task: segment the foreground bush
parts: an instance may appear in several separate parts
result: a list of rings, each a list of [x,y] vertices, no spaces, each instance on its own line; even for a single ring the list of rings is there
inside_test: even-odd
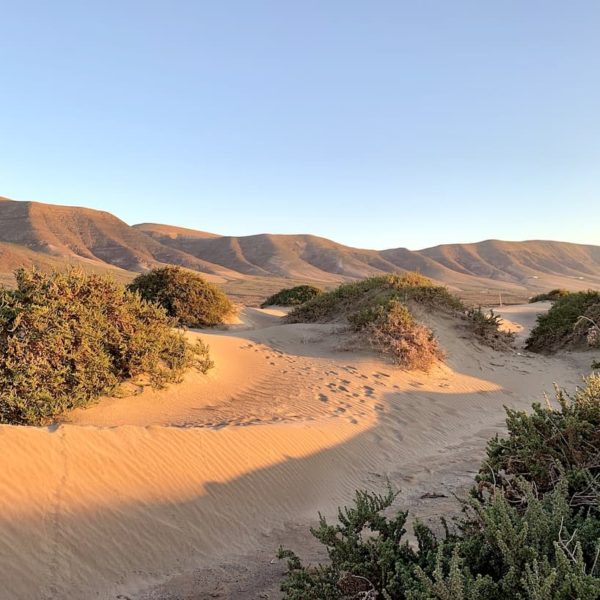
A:
[[[527,349],[537,352],[553,352],[562,348],[578,346],[589,347],[600,347],[600,292],[589,290],[591,291],[571,293],[556,300],[548,312],[538,317],[536,326],[532,331],[526,343]]]
[[[288,575],[282,586],[288,600],[356,600],[360,599],[411,600],[576,600],[595,600],[600,598],[600,501],[598,422],[600,407],[600,376],[591,376],[584,390],[579,390],[571,401],[559,393],[560,411],[536,406],[533,414],[509,412],[507,438],[494,440],[488,449],[488,459],[482,467],[479,485],[465,504],[464,516],[451,528],[444,524],[443,533],[437,534],[420,522],[413,524],[418,546],[410,546],[405,539],[407,512],[386,515],[396,496],[390,491],[385,495],[357,492],[354,506],[338,511],[338,523],[330,524],[323,517],[312,533],[327,549],[329,563],[316,567],[306,567],[292,551],[280,549],[279,557],[288,559]],[[547,469],[559,475],[546,476]]]
[[[283,289],[266,299],[261,305],[261,307],[274,306],[298,306],[322,294],[324,292],[320,288],[310,285],[301,285],[290,288]]]
[[[86,405],[102,395],[113,393],[124,379],[143,376],[153,385],[158,387],[180,379],[185,370],[192,367],[205,371],[211,366],[207,348],[200,342],[193,347],[186,341],[182,333],[172,330],[172,321],[161,307],[150,304],[111,279],[74,270],[63,273],[44,274],[36,271],[18,270],[16,274],[17,289],[0,291],[0,422],[18,424],[43,424],[69,409]]]
[[[553,302],[567,295],[571,292],[565,289],[557,288],[545,293],[542,293],[534,296],[529,299],[529,303],[533,303],[545,301],[549,301]]]
[[[158,304],[166,310],[168,315],[176,319],[180,325],[190,327],[201,327],[217,325],[223,323],[224,318],[233,312],[233,305],[224,292],[215,285],[208,282],[197,273],[174,266],[167,266],[138,275],[129,286],[130,290],[139,293],[144,300]]]
[[[592,481],[597,481],[600,487],[600,375],[593,375],[587,379],[585,387],[578,389],[572,396],[558,389],[555,397],[559,407],[556,411],[535,403],[531,413],[507,409],[508,438],[493,438],[488,445],[486,466],[480,472],[478,480],[504,488],[510,496],[512,482],[521,477],[533,483],[540,494],[551,491],[562,478],[568,483],[569,500],[572,505],[589,504],[588,492]]]

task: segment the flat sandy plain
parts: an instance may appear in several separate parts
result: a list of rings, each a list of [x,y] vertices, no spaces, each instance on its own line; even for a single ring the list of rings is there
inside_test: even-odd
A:
[[[476,345],[445,319],[431,323],[448,354],[447,361],[429,373],[405,372],[369,352],[342,346],[335,325],[280,324],[281,311],[246,308],[229,330],[191,333],[209,343],[216,367],[206,376],[191,372],[182,384],[159,391],[145,390],[128,398],[104,399],[89,409],[74,411],[64,423],[47,428],[0,426],[0,598],[9,600],[100,599],[160,600],[219,598],[280,598],[277,586],[285,566],[272,559],[280,543],[315,561],[320,556],[307,530],[319,511],[333,517],[338,505],[350,502],[356,488],[384,490],[386,477],[401,491],[396,504],[410,509],[413,516],[432,517],[457,511],[453,493],[463,494],[476,471],[488,439],[504,427],[504,405],[523,408],[551,393],[555,382],[572,390],[589,368],[591,355],[537,356],[521,350],[500,353]],[[548,305],[511,306],[502,313],[521,344],[537,313]]]

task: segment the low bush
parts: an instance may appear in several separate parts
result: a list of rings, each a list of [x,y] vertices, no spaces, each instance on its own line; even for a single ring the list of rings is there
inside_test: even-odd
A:
[[[600,347],[600,292],[589,290],[591,291],[571,293],[556,300],[548,312],[539,316],[537,322],[526,343],[526,349],[537,352],[553,352],[562,348],[577,346],[594,347]]]
[[[349,319],[355,331],[363,332],[372,346],[378,350],[391,356],[396,363],[405,368],[427,370],[437,361],[442,359],[444,355],[433,333],[430,329],[416,321],[406,305],[393,298],[377,306],[360,311],[351,315]]]
[[[402,511],[388,517],[395,495],[391,490],[382,495],[358,491],[353,507],[338,510],[338,523],[331,524],[321,516],[319,526],[311,530],[316,539],[325,546],[329,559],[326,565],[305,566],[293,551],[281,548],[278,555],[288,561],[288,574],[282,585],[286,600],[505,600],[597,600],[600,596],[600,499],[598,427],[600,408],[600,376],[591,376],[584,387],[569,399],[561,391],[558,396],[559,411],[535,406],[532,415],[508,411],[508,437],[490,442],[488,454],[472,496],[464,502],[464,515],[451,526],[444,522],[441,531],[437,533],[421,522],[413,525],[417,545],[409,544],[405,537],[407,513]]]
[[[333,290],[322,294],[294,309],[288,316],[288,322],[320,322],[347,316],[383,303],[393,298],[405,304],[413,301],[427,308],[453,312],[464,310],[464,304],[444,287],[435,285],[432,281],[417,273],[407,273],[403,275],[392,274],[372,277],[359,281],[342,284]]]
[[[180,379],[185,370],[193,366],[204,372],[211,366],[207,347],[200,343],[189,345],[182,333],[172,329],[173,322],[160,307],[146,302],[109,278],[97,275],[87,275],[79,270],[48,274],[22,269],[15,273],[17,286],[15,290],[0,290],[0,423],[43,425],[67,410],[88,404],[102,395],[113,393],[124,380],[143,376],[151,384],[158,387]]]
[[[571,292],[565,289],[557,288],[545,293],[542,293],[534,296],[529,299],[529,303],[533,303],[545,301],[549,301],[553,302],[567,295]]]
[[[505,349],[511,347],[514,343],[515,335],[511,332],[501,330],[502,318],[492,310],[488,313],[479,308],[468,308],[465,313],[465,317],[470,330],[480,341],[493,348],[500,349]]]
[[[406,368],[426,369],[443,356],[443,352],[430,329],[415,319],[413,309],[417,308],[453,316],[466,323],[466,327],[482,342],[494,347],[505,347],[513,343],[513,335],[499,330],[500,318],[492,313],[488,315],[479,310],[468,310],[459,298],[450,293],[446,287],[435,285],[432,281],[417,273],[407,273],[402,275],[395,274],[371,277],[357,282],[345,283],[333,290],[322,294],[293,309],[287,317],[287,322],[348,322],[355,331],[365,335],[368,342],[380,351],[390,355],[400,365]]]
[[[556,399],[559,409],[553,410],[540,404],[534,404],[532,413],[507,409],[507,426],[510,435],[506,438],[495,437],[488,443],[487,460],[478,477],[480,483],[502,487],[510,496],[512,483],[518,478],[524,478],[534,484],[537,491],[543,494],[553,489],[562,478],[568,483],[569,501],[574,506],[588,503],[591,482],[595,480],[600,487],[600,376],[592,375],[586,381],[585,387],[579,388],[571,395],[557,388]]]
[[[324,293],[320,288],[310,285],[301,285],[290,288],[283,289],[266,299],[261,305],[261,307],[274,306],[298,306]]]
[[[234,309],[233,305],[224,292],[214,284],[208,282],[197,273],[175,266],[166,266],[138,275],[129,286],[130,290],[138,293],[143,299],[161,306],[166,310],[168,315],[176,319],[180,325],[188,327],[199,327],[214,326],[220,324]]]

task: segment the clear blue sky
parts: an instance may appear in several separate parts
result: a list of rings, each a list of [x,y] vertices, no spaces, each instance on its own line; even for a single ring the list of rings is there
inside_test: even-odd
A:
[[[447,242],[475,241],[492,237],[506,239],[548,238],[600,244],[600,5],[599,1],[505,0],[371,1],[367,0],[239,1],[4,1],[0,21],[0,195],[55,203],[83,205],[111,211],[130,223],[154,221],[230,234],[309,232],[361,247],[422,247]]]

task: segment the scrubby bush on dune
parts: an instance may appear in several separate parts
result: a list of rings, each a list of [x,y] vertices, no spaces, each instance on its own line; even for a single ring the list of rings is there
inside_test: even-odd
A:
[[[330,524],[323,517],[312,533],[327,549],[329,560],[326,565],[306,568],[292,551],[280,549],[279,556],[288,560],[288,575],[282,586],[286,600],[480,600],[520,599],[525,600],[595,600],[600,598],[600,498],[598,427],[600,408],[600,376],[592,376],[570,401],[559,393],[560,411],[536,406],[532,415],[508,411],[508,437],[491,441],[474,494],[464,503],[464,515],[450,527],[445,523],[440,534],[419,522],[413,524],[418,546],[411,545],[405,540],[407,512],[386,515],[396,496],[390,491],[385,495],[357,492],[354,506],[339,511],[337,524]]]
[[[310,285],[301,285],[296,287],[282,289],[265,300],[261,305],[261,307],[274,306],[298,306],[322,294],[324,292],[320,288]]]
[[[587,347],[600,347],[600,292],[590,290],[586,292],[571,293],[556,300],[548,312],[538,317],[536,326],[532,331],[526,343],[527,349],[537,352],[552,352],[563,348],[576,346]]]
[[[454,316],[460,319],[477,338],[490,345],[498,346],[500,339],[506,345],[511,344],[512,336],[499,330],[499,320],[497,316],[468,310],[459,298],[450,293],[446,287],[435,285],[432,281],[417,273],[407,273],[403,275],[393,274],[373,277],[360,281],[343,284],[331,291],[322,294],[297,307],[288,315],[287,320],[292,323],[307,322],[347,321],[355,331],[366,335],[367,340],[376,348],[392,356],[397,363],[404,367],[426,369],[444,355],[431,330],[416,319],[413,308],[418,308]]]
[[[448,291],[445,287],[437,286],[430,280],[417,273],[409,273],[402,275],[393,274],[373,277],[362,280],[343,284],[331,291],[318,296],[293,310],[288,317],[289,322],[318,322],[349,315],[364,309],[369,309],[375,304],[381,304],[388,300],[394,298],[406,304],[410,301],[414,301],[426,307],[444,310],[448,312],[465,310],[462,302]]]
[[[155,387],[179,380],[186,369],[194,367],[206,372],[211,365],[207,347],[199,342],[195,345],[189,344],[182,333],[172,329],[173,322],[160,307],[146,302],[111,279],[97,275],[89,275],[74,269],[64,273],[45,274],[21,269],[16,272],[17,289],[0,291],[0,422],[18,424],[43,424],[67,410],[87,404],[102,395],[114,392],[123,380],[143,376]]]
[[[505,349],[511,346],[514,342],[514,333],[507,331],[501,330],[502,318],[491,310],[487,313],[479,307],[467,309],[465,314],[468,327],[475,337],[490,347],[498,349]]]
[[[542,293],[534,296],[529,299],[529,303],[533,303],[545,301],[549,301],[553,302],[569,294],[569,290],[557,288],[545,293]]]
[[[416,321],[406,305],[393,298],[376,307],[362,310],[349,316],[349,320],[354,330],[365,333],[372,347],[391,356],[397,363],[405,368],[427,370],[438,360],[443,358],[444,354],[431,330]]]
[[[176,319],[181,326],[196,327],[214,326],[220,324],[234,309],[233,305],[224,292],[214,284],[208,282],[197,273],[175,266],[166,266],[138,275],[129,286],[130,290],[139,293],[144,300],[158,304],[166,310],[168,315]]]

